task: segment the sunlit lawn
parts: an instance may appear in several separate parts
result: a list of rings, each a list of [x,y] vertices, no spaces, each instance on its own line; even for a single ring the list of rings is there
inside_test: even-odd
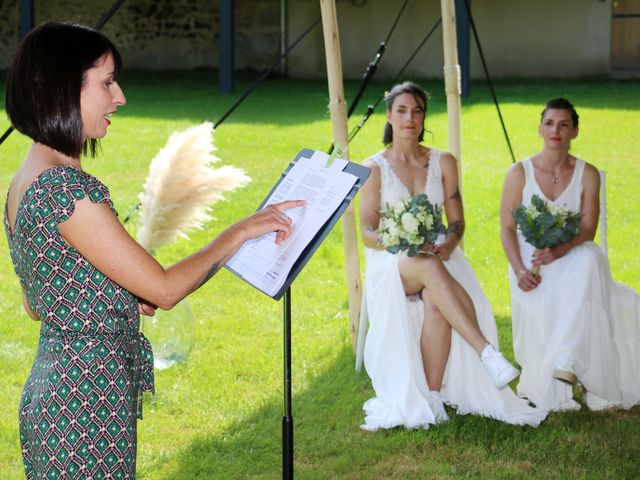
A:
[[[338,225],[295,282],[292,291],[293,333],[293,412],[295,420],[295,469],[297,477],[309,479],[464,478],[639,478],[640,410],[552,414],[539,429],[509,426],[484,418],[459,416],[428,431],[391,430],[371,434],[360,430],[362,404],[373,392],[365,372],[356,375],[348,330],[348,309],[341,230]],[[138,471],[140,479],[271,479],[281,477],[282,357],[282,306],[225,271],[189,299],[198,324],[196,346],[185,364],[156,373],[156,397],[145,405],[145,419],[139,423]],[[566,81],[499,82],[496,86],[503,114],[517,158],[536,152],[541,143],[536,131],[543,102],[553,96],[566,95],[576,104],[581,118],[580,134],[573,146],[574,153],[607,172],[608,241],[613,277],[640,291],[638,244],[640,172],[637,135],[640,130],[640,82]],[[194,251],[232,222],[253,211],[292,158],[303,148],[327,149],[332,139],[324,81],[270,80],[252,96],[216,131],[215,141],[222,163],[243,167],[254,182],[215,207],[215,219],[205,229],[158,252],[159,259],[167,265]],[[129,103],[115,116],[100,157],[85,161],[85,168],[108,184],[118,210],[125,215],[135,203],[151,159],[173,131],[220,117],[237,97],[217,95],[215,74],[208,71],[129,75],[121,80]],[[503,176],[511,161],[494,106],[483,82],[472,84],[471,97],[463,101],[463,186],[467,223],[464,248],[497,314],[502,348],[512,358],[506,262],[498,238],[498,205]],[[17,428],[17,410],[21,390],[35,352],[39,325],[27,319],[20,306],[18,283],[3,239],[0,250],[0,478],[14,479],[23,476]],[[447,149],[446,116],[441,81],[425,82],[433,97],[429,110],[427,143]],[[0,194],[4,200],[10,179],[30,143],[16,133],[0,146]],[[384,115],[380,110],[369,121],[350,147],[351,158],[359,161],[379,150]],[[374,82],[361,104],[373,103],[389,85]],[[237,86],[238,96],[249,84],[249,78]],[[358,84],[347,84],[348,99]],[[9,125],[1,113],[0,131]]]

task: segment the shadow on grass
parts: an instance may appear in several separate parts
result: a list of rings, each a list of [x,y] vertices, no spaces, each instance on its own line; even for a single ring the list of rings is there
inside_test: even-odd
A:
[[[502,315],[495,315],[496,324],[498,332],[499,348],[502,353],[511,361],[515,361],[513,352],[512,335],[512,325],[510,316]],[[513,385],[515,385],[515,381]]]
[[[155,72],[137,71],[126,71],[120,82],[127,96],[128,104],[119,115],[135,117],[147,117],[171,120],[189,119],[197,123],[206,120],[217,122],[248,89],[260,74],[255,72],[239,72],[234,93],[225,96],[217,91],[217,71],[207,69]],[[288,125],[329,120],[328,93],[325,79],[291,79],[271,76],[261,85],[226,119],[224,123],[258,123],[280,125]],[[516,79],[494,80],[494,86],[500,103],[532,104],[542,106],[552,97],[567,96],[580,108],[635,110],[640,109],[640,100],[636,93],[640,84],[639,80],[619,81],[596,79],[538,79],[532,80]],[[434,100],[430,106],[430,114],[446,113],[446,104],[442,79],[415,79],[430,92]],[[470,96],[462,100],[463,108],[491,104],[492,100],[486,80],[472,80],[470,88]],[[353,120],[359,119],[368,104],[375,104],[390,86],[389,80],[376,80],[370,84],[353,116]],[[356,80],[347,80],[345,84],[345,97],[348,105],[361,83]],[[378,106],[376,113],[384,114],[384,102]],[[4,76],[0,76],[0,91],[4,91]]]
[[[245,72],[239,76],[234,94],[225,95],[218,93],[216,72],[211,70],[195,70],[184,72],[133,72],[123,79],[123,86],[128,92],[130,114],[175,119],[185,118],[206,119],[216,122],[249,89],[258,74]],[[247,97],[224,122],[290,125],[329,119],[327,86],[325,79],[291,79],[275,77],[268,79]],[[606,79],[540,79],[534,80],[506,79],[493,82],[500,103],[530,104],[542,107],[552,97],[567,96],[580,108],[635,110],[640,109],[640,100],[636,94],[640,84],[639,80],[618,81]],[[446,99],[442,79],[414,79],[424,86],[435,101],[430,104],[430,113],[446,113]],[[375,104],[391,86],[388,80],[378,80],[371,83],[362,98],[352,118],[357,120],[365,111],[368,104]],[[469,97],[462,99],[462,107],[492,104],[492,98],[486,80],[473,80],[471,84]],[[359,87],[360,81],[351,80],[344,83],[345,97],[348,105]],[[384,114],[385,109],[383,101],[376,109],[376,113]],[[144,102],[144,109],[136,106]]]
[[[465,476],[484,478],[636,478],[640,472],[636,457],[640,449],[640,409],[595,413],[585,411],[550,415],[540,428],[512,426],[481,417],[452,415],[451,421],[426,431],[397,429],[369,433],[357,428],[362,421],[362,403],[373,393],[365,373],[357,374],[353,372],[354,356],[347,346],[338,353],[330,368],[312,380],[307,390],[294,392],[293,409],[295,424],[295,478],[315,479],[446,478]],[[164,480],[195,479],[271,479],[281,477],[281,401],[275,398],[248,418],[235,424],[219,437],[197,439],[178,454],[177,466],[164,474]]]

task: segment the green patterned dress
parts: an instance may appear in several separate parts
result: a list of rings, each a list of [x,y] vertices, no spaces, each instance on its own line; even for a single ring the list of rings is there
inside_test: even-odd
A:
[[[62,238],[57,225],[72,216],[76,201],[87,196],[93,203],[107,203],[116,214],[107,189],[100,181],[79,169],[68,166],[57,166],[43,172],[28,188],[18,208],[14,232],[10,231],[5,209],[5,226],[12,263],[31,307],[41,319],[40,339],[34,363],[23,390],[19,411],[20,440],[27,479],[134,479],[136,460],[136,420],[141,417],[141,391],[153,391],[153,359],[150,344],[139,331],[138,301],[136,297],[103,275]]]

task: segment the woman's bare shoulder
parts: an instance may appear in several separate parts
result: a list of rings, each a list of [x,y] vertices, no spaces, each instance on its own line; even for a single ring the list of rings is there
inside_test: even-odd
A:
[[[599,176],[599,170],[592,164],[583,160],[583,161],[585,165],[585,169],[584,171],[586,175],[595,175]]]
[[[507,169],[506,178],[514,180],[521,179],[524,181],[525,172],[524,171],[524,167],[521,161],[514,163]]]
[[[457,163],[455,158],[450,152],[443,150],[432,148],[430,155],[430,161],[434,161],[433,160],[437,151],[437,160],[440,166],[440,169],[446,172],[451,169],[457,169]]]
[[[456,159],[455,158],[453,154],[448,151],[439,149],[435,148],[430,148],[433,156],[433,152],[437,152],[439,156],[439,160],[441,164],[444,163],[449,163],[453,162],[455,164]]]
[[[376,159],[380,157],[383,157],[385,150],[382,150],[378,152],[365,159],[363,162],[364,165],[373,169],[375,169],[374,168],[379,170],[379,165],[377,160]]]
[[[598,169],[593,165],[585,161],[585,166],[583,176],[583,184],[593,185],[595,187],[599,188],[600,182],[600,174]]]

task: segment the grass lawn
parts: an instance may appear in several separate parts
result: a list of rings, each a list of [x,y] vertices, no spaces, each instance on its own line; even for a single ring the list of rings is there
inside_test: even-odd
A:
[[[371,434],[360,430],[363,402],[374,394],[365,372],[356,375],[348,330],[348,309],[341,227],[337,226],[298,278],[292,290],[293,334],[293,413],[295,421],[295,473],[299,479],[524,478],[640,478],[640,410],[552,414],[539,428],[515,427],[484,418],[453,415],[451,421],[424,431],[391,430]],[[145,419],[139,423],[138,478],[147,480],[212,479],[272,479],[281,477],[282,359],[282,306],[223,270],[215,279],[188,299],[197,321],[196,345],[185,364],[156,373],[156,397],[145,402]],[[503,81],[496,84],[504,118],[518,159],[539,150],[541,143],[537,133],[540,109],[548,98],[564,95],[576,104],[580,117],[580,132],[572,152],[608,172],[607,191],[609,256],[614,278],[640,291],[640,259],[638,255],[640,168],[637,149],[640,124],[640,82],[540,80],[528,82]],[[167,266],[194,251],[232,222],[252,212],[300,148],[326,149],[332,141],[325,82],[272,79],[260,88],[216,132],[215,141],[222,163],[243,167],[254,182],[215,207],[214,219],[205,229],[158,251],[159,260]],[[100,157],[84,162],[85,168],[108,184],[117,208],[124,216],[135,203],[150,161],[172,132],[221,116],[237,97],[216,94],[217,79],[211,71],[166,73],[130,73],[121,80],[129,104],[115,116]],[[490,94],[482,81],[471,84],[471,97],[463,101],[463,187],[467,224],[464,248],[496,312],[502,349],[512,359],[507,264],[499,242],[498,208],[503,176],[511,161]],[[11,266],[5,239],[0,244],[0,478],[23,478],[16,418],[20,393],[35,353],[39,326],[21,311],[18,281]],[[447,149],[446,116],[442,82],[426,81],[433,98],[428,113],[426,143]],[[4,199],[12,174],[25,154],[30,141],[15,132],[0,148],[0,195]],[[375,113],[351,145],[350,157],[359,161],[379,150],[384,112]],[[361,105],[372,103],[389,85],[374,82]],[[347,84],[347,99],[355,93],[357,82]],[[3,110],[0,114],[0,131],[9,126]],[[243,79],[236,88],[239,96],[251,79]]]

